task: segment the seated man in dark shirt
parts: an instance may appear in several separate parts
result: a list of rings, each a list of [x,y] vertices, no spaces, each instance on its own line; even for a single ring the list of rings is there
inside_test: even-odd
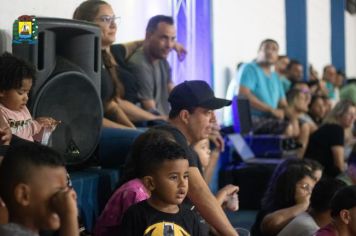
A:
[[[160,126],[155,128],[164,130],[172,134],[176,142],[180,144],[185,150],[187,154],[189,165],[189,187],[187,196],[191,202],[195,206],[197,210],[207,223],[214,227],[219,234],[228,236],[232,235],[237,236],[236,232],[228,220],[220,205],[206,183],[200,171],[200,163],[197,155],[189,146],[195,143],[210,136],[216,120],[214,115],[213,110],[218,109],[231,104],[231,101],[214,97],[213,91],[205,81],[194,80],[192,81],[186,81],[176,86],[172,91],[169,97],[169,101],[172,109],[169,115],[169,125]],[[220,145],[222,149],[223,142],[216,141],[216,145]],[[125,170],[128,172],[132,166],[126,165]],[[215,137],[215,140],[220,139]]]
[[[216,98],[213,91],[205,81],[196,80],[186,81],[176,86],[172,91],[168,100],[171,106],[171,110],[169,114],[169,123],[176,134],[180,136],[183,145],[188,146],[210,136],[216,120],[213,110],[218,109],[231,104],[231,101],[223,99]],[[187,196],[200,214],[205,220],[209,224],[221,235],[237,235],[218,202],[210,190],[199,170],[200,165],[197,154],[191,150],[191,156],[188,156],[189,164],[189,188]]]

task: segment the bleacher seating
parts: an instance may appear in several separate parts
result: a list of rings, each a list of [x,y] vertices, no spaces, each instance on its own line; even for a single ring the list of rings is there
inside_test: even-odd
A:
[[[114,189],[119,179],[119,171],[114,169],[103,169],[99,167],[92,167],[77,171],[70,171],[70,175],[73,186],[77,194],[77,200],[79,211],[80,218],[86,229],[91,232],[95,224],[96,219],[100,214]]]

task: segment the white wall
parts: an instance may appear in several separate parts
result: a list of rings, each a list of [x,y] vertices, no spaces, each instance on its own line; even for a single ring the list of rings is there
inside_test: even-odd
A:
[[[346,53],[346,75],[349,77],[356,77],[356,15],[351,15],[348,13],[346,13],[345,20],[345,28],[346,34],[345,39],[346,43],[345,47]]]
[[[330,5],[330,0],[307,0],[307,29],[308,59],[308,63],[313,65],[313,66],[318,72],[321,77],[322,70],[324,66],[331,63],[331,28]]]
[[[121,16],[121,22],[118,27],[117,42],[123,42],[143,38],[147,22],[150,17],[156,14],[165,14],[170,15],[172,7],[171,4],[171,0],[108,0],[107,2],[111,4],[117,16]],[[0,10],[0,29],[5,31],[7,40],[6,45],[7,50],[11,50],[11,45],[12,25],[15,19],[21,15],[30,15],[65,18],[71,18],[75,8],[84,0],[33,0],[29,1],[19,0],[4,0],[7,2],[11,2],[11,4],[2,4]]]
[[[60,1],[60,4],[56,4],[57,1],[53,1],[33,0],[29,1],[17,0],[7,0],[8,3],[11,2],[11,4],[2,4],[0,11],[0,29],[5,31],[7,38],[7,49],[11,50],[12,24],[16,18],[22,15],[50,16],[55,17],[67,18],[71,18],[72,15],[76,6],[80,4],[81,0],[66,0]]]
[[[216,83],[215,87],[218,94],[222,94],[225,85],[223,81],[227,70],[233,74],[237,63],[243,61],[249,61],[254,58],[260,41],[268,37],[276,39],[281,47],[280,53],[285,53],[285,23],[284,0],[212,0],[213,15],[214,73]],[[107,0],[113,7],[117,15],[123,17],[118,29],[117,42],[123,42],[144,37],[144,28],[149,17],[157,13],[171,14],[172,0]],[[2,4],[0,11],[0,29],[5,30],[7,39],[6,48],[10,50],[11,46],[12,23],[19,16],[25,14],[32,14],[40,16],[71,18],[74,10],[83,0],[63,0],[59,1],[49,0],[33,0],[29,1],[17,0],[6,0],[9,4]],[[329,0],[307,0],[308,18],[308,53],[309,61],[320,71],[323,66],[331,61],[330,42],[330,9]],[[356,76],[356,17],[346,13],[345,19],[346,35],[346,55],[347,75]]]
[[[280,45],[280,54],[286,54],[285,11],[285,0],[212,0],[213,12],[213,26],[214,68],[215,90],[219,96],[225,96],[226,80],[235,77],[235,72],[236,64],[242,61],[250,61],[255,57],[260,42],[266,38],[272,38],[278,41]],[[331,63],[331,31],[330,0],[307,0],[307,24],[308,62],[313,64],[321,76],[323,66]],[[356,76],[356,17],[345,13],[346,47],[346,72],[348,76]],[[219,119],[223,115],[219,112]]]
[[[281,47],[280,51],[281,55],[286,53],[285,17],[285,9],[284,0],[256,0],[252,1],[240,0],[213,0],[213,29],[214,63],[215,88],[219,95],[224,95],[225,82],[227,75],[234,76],[235,67],[238,62],[245,61],[249,61],[255,57],[258,46],[261,40],[269,37],[277,40]],[[324,66],[331,63],[331,55],[330,0],[307,0],[307,25],[308,61],[321,73]],[[349,30],[350,36],[355,35],[356,29],[355,25],[350,25],[351,22],[346,22]],[[349,46],[356,45],[355,39],[349,39]],[[349,56],[356,55],[355,53]]]
[[[159,14],[172,15],[172,0],[114,0],[109,1],[113,7],[116,14],[121,17],[121,22],[118,28],[117,39],[118,42],[125,42],[144,38],[146,25],[150,17]]]
[[[252,1],[240,0],[212,0],[213,12],[213,43],[215,88],[219,96],[224,94],[224,86],[223,82],[226,77],[226,71],[230,72],[231,76],[234,76],[236,65],[240,62],[250,62],[257,54],[258,46],[263,39],[270,38],[277,40],[280,45],[280,49],[281,53],[285,53],[285,23],[284,0],[256,0]]]
[[[286,54],[285,19],[285,10],[284,0],[255,0],[251,1],[243,0],[212,0],[213,12],[213,37],[214,85],[217,96],[225,97],[225,89],[228,84],[228,80],[235,77],[236,67],[237,63],[242,62],[248,62],[256,57],[259,45],[261,41],[267,38],[275,39],[280,44],[280,53]],[[223,111],[219,110],[217,116],[221,119]]]
[[[256,55],[259,43],[266,38],[274,38],[280,43],[280,54],[286,54],[285,27],[285,11],[284,0],[212,0],[213,34],[214,74],[215,82],[214,86],[218,96],[224,96],[225,81],[226,77],[230,78],[234,76],[235,68],[238,62],[252,60]],[[123,42],[144,37],[144,28],[149,17],[155,14],[171,14],[172,4],[176,0],[107,0],[113,7],[116,15],[121,16],[122,20],[118,28],[117,41]],[[313,64],[320,73],[323,66],[331,62],[330,41],[330,9],[329,0],[307,0],[308,16],[308,50],[309,62]],[[17,0],[11,0],[11,4],[2,4],[0,11],[0,29],[5,30],[7,37],[6,49],[11,50],[12,23],[19,16],[25,14],[32,14],[40,16],[71,18],[74,10],[83,0],[33,0],[29,1]],[[346,57],[347,75],[356,77],[356,15],[352,16],[346,13]]]

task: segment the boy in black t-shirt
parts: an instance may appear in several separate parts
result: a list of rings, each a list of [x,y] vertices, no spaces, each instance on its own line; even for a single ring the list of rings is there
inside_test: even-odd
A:
[[[181,205],[188,191],[188,174],[189,164],[184,149],[172,140],[158,140],[150,145],[142,149],[141,155],[145,155],[141,159],[143,163],[140,164],[144,173],[143,181],[146,187],[152,193],[149,199],[132,206],[125,212],[121,227],[121,235],[129,236],[134,235],[142,236],[143,235],[161,235],[165,236],[182,235],[201,235],[197,215],[189,209]]]

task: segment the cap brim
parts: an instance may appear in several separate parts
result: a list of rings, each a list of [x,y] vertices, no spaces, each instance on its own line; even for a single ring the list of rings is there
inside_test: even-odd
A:
[[[203,103],[198,105],[199,106],[205,108],[207,108],[213,110],[219,109],[225,106],[227,106],[231,105],[232,101],[225,99],[217,98],[213,98]]]

